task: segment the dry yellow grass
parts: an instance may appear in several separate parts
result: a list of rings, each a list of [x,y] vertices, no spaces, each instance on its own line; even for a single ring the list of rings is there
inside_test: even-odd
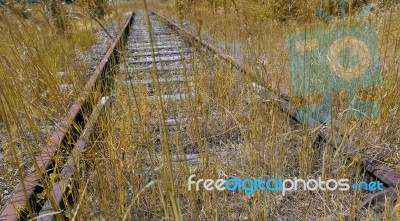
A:
[[[5,203],[4,199],[13,189],[27,168],[33,165],[34,156],[38,153],[45,144],[59,121],[65,117],[67,109],[73,100],[77,100],[81,96],[79,91],[83,88],[87,77],[87,63],[79,59],[73,59],[76,50],[87,50],[95,41],[94,30],[96,29],[95,22],[84,18],[68,21],[68,28],[62,31],[57,26],[53,18],[47,15],[41,4],[31,4],[24,6],[14,2],[8,9],[0,11],[0,96],[1,103],[0,110],[0,134],[1,138],[0,155],[0,183],[2,184],[0,196],[1,204]],[[23,13],[29,8],[29,14]]]
[[[360,208],[361,200],[358,192],[299,191],[290,193],[284,197],[279,193],[269,192],[258,192],[249,197],[242,193],[211,191],[188,191],[187,180],[190,175],[195,173],[197,178],[259,177],[289,177],[314,178],[319,176],[336,179],[347,178],[355,180],[359,177],[359,160],[362,155],[370,154],[394,167],[400,162],[399,149],[399,53],[398,49],[400,25],[399,7],[394,5],[377,9],[364,20],[377,26],[384,81],[382,88],[371,95],[378,99],[384,111],[381,119],[345,121],[338,117],[337,122],[347,126],[341,133],[346,134],[362,148],[350,160],[340,144],[332,141],[316,149],[313,144],[314,129],[301,126],[293,127],[288,117],[280,112],[278,103],[274,97],[258,97],[249,80],[217,58],[215,64],[204,62],[196,73],[194,88],[197,96],[183,104],[185,111],[193,114],[188,125],[160,140],[161,145],[169,146],[171,158],[154,150],[153,128],[165,129],[159,121],[159,112],[152,111],[160,107],[159,103],[149,103],[146,92],[146,86],[136,87],[132,94],[123,84],[114,86],[117,100],[100,120],[96,135],[86,151],[80,157],[81,167],[77,177],[79,197],[76,220],[121,220],[125,218],[133,220],[341,220],[394,220],[399,206],[388,202],[382,212]],[[84,48],[91,43],[91,26],[86,24],[73,25],[69,33],[58,34],[53,24],[49,27],[38,12],[35,22],[24,20],[17,15],[1,14],[0,31],[9,34],[0,40],[0,71],[0,98],[7,101],[0,109],[0,115],[3,119],[2,130],[7,130],[7,142],[2,142],[4,167],[0,167],[1,179],[11,180],[17,170],[21,170],[46,141],[46,137],[39,133],[40,126],[64,115],[67,106],[71,99],[79,99],[78,89],[82,88],[82,70],[84,66],[69,63],[73,49],[77,44]],[[229,54],[240,55],[243,63],[254,68],[261,79],[270,84],[271,80],[290,86],[289,64],[285,39],[291,33],[334,27],[312,14],[319,1],[299,1],[295,13],[288,12],[288,1],[177,1],[148,4],[149,9],[158,9],[166,16],[191,23],[194,30],[221,46]],[[77,89],[65,95],[57,86],[60,79],[54,74],[63,69],[71,75],[67,77]],[[109,18],[116,18],[127,11],[143,9],[143,3],[129,2],[117,6]],[[194,165],[189,163],[183,150],[199,148],[199,162]],[[116,83],[124,76],[117,72]],[[18,180],[14,180],[7,185],[12,186]],[[334,6],[331,11],[338,12]],[[338,113],[344,110],[334,110]]]
[[[358,220],[394,220],[390,201],[383,212],[360,208],[361,202],[358,192],[294,192],[285,197],[271,193],[260,193],[247,197],[240,193],[230,194],[223,192],[187,191],[187,177],[195,173],[198,178],[226,178],[231,176],[250,177],[264,176],[273,177],[281,175],[287,177],[299,176],[306,178],[320,176],[338,179],[359,177],[359,157],[368,152],[383,154],[377,158],[382,160],[389,156],[394,165],[399,161],[394,155],[398,151],[390,146],[383,148],[369,142],[372,134],[386,140],[384,144],[397,145],[398,115],[383,115],[382,119],[375,121],[358,121],[348,122],[352,127],[341,132],[346,133],[362,147],[354,158],[348,159],[345,151],[338,143],[330,142],[319,149],[313,148],[313,131],[306,128],[293,128],[286,117],[278,109],[278,104],[271,99],[265,103],[256,97],[249,81],[241,78],[240,74],[219,63],[198,72],[198,76],[214,76],[212,83],[201,77],[195,87],[202,95],[188,104],[187,112],[194,107],[197,112],[194,116],[206,119],[212,118],[216,123],[191,124],[180,132],[170,134],[167,141],[172,149],[173,159],[173,185],[171,183],[168,170],[170,162],[166,159],[150,160],[147,155],[157,155],[153,149],[153,138],[147,128],[157,127],[159,123],[153,107],[146,102],[145,88],[137,88],[135,98],[138,103],[132,103],[127,91],[121,86],[116,86],[117,96],[120,102],[110,114],[113,125],[107,128],[108,139],[101,145],[103,151],[90,158],[99,163],[94,166],[95,174],[108,174],[104,176],[95,176],[89,180],[90,193],[83,200],[81,218],[90,218],[95,207],[97,218],[121,217],[128,213],[132,219],[156,220],[161,219],[176,219],[182,216],[184,220],[237,220],[244,219],[267,220]],[[286,35],[294,32],[333,27],[311,15],[299,22],[292,18],[283,23],[281,19],[273,20],[254,18],[242,2],[238,3],[239,13],[231,6],[225,6],[230,9],[225,13],[224,6],[211,8],[205,4],[198,4],[184,9],[184,14],[176,12],[172,4],[161,11],[169,17],[183,16],[195,26],[202,25],[196,30],[203,32],[225,48],[228,54],[233,51],[229,44],[234,43],[240,47],[238,54],[243,56],[243,62],[255,67],[262,79],[280,81],[289,86],[289,72],[285,42]],[[384,37],[393,36],[384,21],[390,19],[395,21],[398,16],[386,14],[387,8],[368,17],[379,28],[380,47],[383,63],[388,55],[382,52],[397,40]],[[397,63],[385,72],[385,82],[383,89],[390,98],[381,105],[397,114],[397,93],[396,72],[391,72]],[[201,150],[210,149],[203,157],[208,159],[206,164],[202,161],[195,167],[191,166],[180,151],[192,142]],[[181,209],[179,214],[175,208],[178,204]],[[105,203],[112,208],[101,208]],[[123,212],[117,216],[114,210]],[[235,137],[240,134],[239,143]],[[215,133],[223,136],[214,137]]]

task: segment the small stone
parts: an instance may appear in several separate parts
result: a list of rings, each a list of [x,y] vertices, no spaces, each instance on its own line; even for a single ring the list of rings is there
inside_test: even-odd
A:
[[[57,76],[62,77],[63,77],[67,74],[64,72],[57,72]]]

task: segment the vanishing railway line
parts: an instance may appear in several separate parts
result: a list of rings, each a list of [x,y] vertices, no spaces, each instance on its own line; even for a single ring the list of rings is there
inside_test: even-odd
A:
[[[1,211],[0,220],[27,220],[34,217],[39,216],[41,220],[52,220],[56,218],[55,212],[65,209],[66,204],[74,204],[74,185],[71,181],[76,169],[74,156],[85,149],[93,134],[99,117],[114,99],[112,92],[114,86],[124,87],[134,103],[137,91],[132,88],[143,87],[142,92],[147,93],[149,102],[150,108],[161,112],[155,117],[154,126],[161,123],[173,130],[191,122],[189,117],[196,111],[195,107],[191,107],[190,101],[195,95],[193,88],[196,81],[195,69],[201,69],[204,62],[209,64],[213,63],[213,56],[203,56],[202,51],[211,52],[235,67],[238,72],[254,80],[253,86],[260,96],[278,96],[280,100],[281,110],[290,116],[293,120],[298,122],[297,111],[291,106],[286,94],[282,92],[275,92],[256,80],[251,69],[244,66],[215,47],[199,39],[161,16],[154,13],[150,15],[151,21],[151,27],[142,13],[137,15],[133,13],[124,26],[121,33],[112,45],[88,82],[83,93],[84,99],[75,103],[69,110],[68,115],[69,119],[63,122],[61,127],[53,134],[47,145],[36,159],[36,163],[25,175],[23,180],[15,189],[10,200]],[[395,170],[376,160],[367,157],[363,159],[366,175],[371,179],[380,179],[385,185],[385,190],[374,193],[366,193],[363,201],[364,207],[370,203],[379,203],[385,196],[394,197],[400,181],[400,176]],[[50,192],[43,197],[37,197],[42,194],[50,176],[54,171],[58,173],[60,178],[52,187]],[[321,126],[315,144],[323,143],[332,139],[332,135],[326,127]],[[63,155],[62,166],[54,160],[58,155]],[[161,131],[156,129],[154,134],[155,140],[162,136]],[[345,145],[350,152],[356,148],[351,142]],[[121,76],[115,77],[113,71],[117,67]],[[156,143],[155,149],[162,150],[160,144]],[[335,133],[334,138],[340,139],[341,135]],[[67,218],[61,214],[63,219]]]

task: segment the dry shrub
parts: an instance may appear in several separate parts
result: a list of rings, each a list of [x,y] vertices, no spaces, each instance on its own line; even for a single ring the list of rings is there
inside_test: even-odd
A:
[[[92,17],[97,19],[101,19],[103,18],[110,13],[110,1],[106,0],[79,0],[75,2],[81,6],[87,11],[91,18]]]
[[[193,2],[193,0],[175,0],[174,3],[174,7],[178,15],[179,20],[182,21],[184,19],[185,15],[190,9]]]
[[[51,16],[54,18],[54,21],[57,28],[63,32],[67,30],[68,29],[70,25],[68,20],[66,16],[66,11],[63,5],[58,1],[54,0],[50,0],[48,3],[48,6],[50,9]]]
[[[341,9],[342,7],[340,1],[334,0],[329,0],[324,4],[322,4],[323,8],[332,16],[341,16]],[[346,15],[351,14],[349,15],[354,14],[367,4],[371,2],[370,0],[351,0],[349,1],[348,2],[346,7],[345,8]]]

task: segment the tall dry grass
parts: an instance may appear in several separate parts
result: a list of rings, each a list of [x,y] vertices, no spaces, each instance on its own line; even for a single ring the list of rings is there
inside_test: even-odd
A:
[[[73,5],[67,5],[57,1],[50,1],[52,5],[42,4],[30,4],[7,1],[4,8],[0,10],[0,98],[1,102],[0,109],[0,137],[1,141],[0,152],[0,182],[1,186],[0,203],[3,206],[16,184],[22,180],[27,169],[36,165],[35,157],[45,145],[51,134],[65,117],[68,109],[74,100],[79,100],[82,96],[81,92],[88,78],[88,64],[83,60],[78,58],[76,52],[86,50],[96,42],[94,31],[98,28],[98,24],[92,19],[82,16],[76,16],[68,17],[69,10],[78,11],[83,10]]]
[[[318,176],[335,179],[348,178],[353,181],[363,179],[360,173],[360,160],[366,153],[383,161],[390,161],[393,168],[398,162],[396,155],[398,119],[397,114],[397,63],[387,62],[399,51],[390,46],[398,40],[393,34],[397,28],[393,25],[399,17],[392,10],[398,10],[390,7],[376,11],[365,19],[378,26],[382,64],[388,64],[384,70],[385,82],[381,89],[372,96],[382,95],[387,101],[380,103],[385,111],[380,120],[347,122],[339,117],[334,120],[349,127],[340,132],[347,135],[344,140],[351,139],[361,147],[355,155],[349,158],[343,141],[331,140],[319,147],[314,146],[315,129],[299,125],[293,126],[287,116],[280,112],[277,98],[256,93],[249,78],[215,57],[209,57],[212,61],[203,60],[197,69],[195,63],[184,75],[193,74],[193,82],[184,82],[184,92],[189,92],[191,84],[195,93],[191,99],[179,103],[179,110],[189,114],[188,122],[174,128],[167,127],[163,121],[167,117],[179,117],[174,107],[169,105],[171,101],[150,102],[147,97],[147,85],[140,85],[140,79],[152,76],[140,72],[123,73],[116,74],[116,83],[129,76],[132,82],[127,85],[115,84],[117,101],[109,111],[110,118],[103,127],[107,138],[101,142],[100,148],[90,154],[88,165],[95,175],[81,182],[89,186],[81,202],[79,217],[83,219],[178,220],[243,220],[247,219],[262,220],[396,220],[393,202],[387,201],[382,211],[361,207],[362,199],[359,192],[328,192],[324,191],[310,192],[292,192],[283,198],[279,193],[259,192],[250,197],[238,192],[233,193],[214,191],[188,191],[187,178],[192,174],[196,174],[196,179],[240,177],[291,177],[314,178]],[[296,14],[266,9],[262,12],[283,14],[281,18],[262,16],[252,10],[258,6],[247,2],[212,1],[208,2],[175,1],[162,12],[184,24],[188,22],[192,24],[194,33],[202,34],[205,39],[211,38],[229,54],[240,55],[243,62],[256,70],[259,77],[267,83],[278,80],[283,85],[289,85],[289,72],[285,43],[285,39],[288,34],[300,31],[334,27],[313,15],[313,4],[303,5],[304,9]],[[158,130],[167,134],[154,138],[154,132]],[[344,110],[334,109],[338,116]],[[374,144],[371,140],[372,134],[377,137]],[[355,11],[360,6],[354,5]]]
[[[341,94],[334,110],[334,125],[342,125],[340,132],[360,147],[355,155],[349,158],[341,141],[330,140],[327,145],[316,149],[312,144],[315,133],[313,128],[292,128],[276,108],[266,109],[270,103],[274,103],[273,98],[264,97],[266,104],[259,100],[242,104],[239,99],[248,100],[250,95],[244,93],[233,97],[234,92],[241,88],[251,94],[250,81],[235,79],[241,74],[234,74],[228,67],[216,65],[216,69],[222,71],[201,72],[199,76],[208,75],[216,76],[212,83],[207,82],[200,90],[217,105],[223,106],[222,115],[233,118],[232,127],[237,127],[241,138],[237,148],[241,157],[239,161],[229,164],[230,160],[236,157],[218,156],[216,161],[212,161],[213,152],[205,154],[210,166],[204,168],[200,166],[190,173],[183,176],[177,171],[174,176],[178,183],[183,182],[177,191],[186,191],[185,180],[189,174],[195,173],[201,178],[231,176],[240,174],[245,177],[255,177],[259,175],[274,176],[281,174],[287,176],[314,177],[318,176],[336,178],[347,177],[353,180],[362,179],[359,169],[360,157],[368,155],[386,163],[395,169],[399,161],[397,156],[399,139],[398,94],[398,38],[395,33],[398,32],[398,5],[374,1],[374,11],[359,23],[368,22],[377,27],[384,82],[381,87],[361,96],[372,97],[379,102],[383,110],[381,118],[376,120],[347,120],[342,117],[344,110]],[[239,55],[243,63],[253,67],[261,79],[268,84],[272,81],[279,82],[285,86],[290,85],[289,66],[285,41],[287,35],[297,32],[331,28],[336,26],[327,22],[315,15],[315,8],[321,2],[313,1],[305,3],[297,1],[292,5],[283,1],[255,2],[243,1],[206,1],[202,2],[184,1],[174,1],[163,12],[183,24],[189,22],[192,26],[193,33],[204,33],[203,39],[211,38],[214,43],[221,46],[229,54]],[[224,193],[190,191],[181,194],[182,205],[186,205],[185,200],[196,201],[183,210],[187,212],[182,215],[188,219],[269,219],[344,220],[348,219],[385,220],[395,219],[396,215],[393,211],[393,202],[388,201],[381,212],[369,208],[365,209],[360,208],[361,198],[358,192],[342,193],[314,193],[306,192],[294,193],[287,197],[272,196],[260,194],[260,198],[247,198],[239,199]],[[330,2],[322,7],[333,16],[340,18],[339,6]],[[350,17],[355,16],[363,4],[352,1],[347,12]],[[193,128],[195,134],[200,134],[204,130],[208,131],[215,127],[202,124],[200,128]],[[231,148],[228,152],[233,152],[236,148],[231,136],[230,141],[222,143]],[[199,110],[200,116],[209,118],[210,112]],[[218,83],[219,72],[224,76],[222,82]],[[231,106],[225,103],[232,95]],[[195,106],[203,107],[200,99]],[[234,86],[226,82],[241,82]],[[209,94],[208,87],[213,88],[213,93]],[[285,8],[294,7],[292,12]],[[207,147],[213,146],[207,143],[203,143]],[[289,143],[282,144],[283,140]],[[260,107],[262,111],[256,112]]]
[[[338,179],[347,178],[353,181],[360,179],[360,157],[369,154],[395,167],[398,163],[399,124],[398,103],[398,26],[400,19],[397,5],[381,7],[365,19],[378,27],[380,53],[383,66],[384,85],[372,96],[377,97],[384,111],[381,119],[370,121],[356,121],[346,122],[338,117],[337,122],[348,124],[343,133],[361,147],[355,156],[349,158],[341,142],[333,141],[316,148],[313,142],[315,130],[302,125],[293,126],[289,118],[280,112],[278,97],[255,93],[251,80],[225,62],[208,54],[201,54],[202,61],[183,73],[187,77],[193,74],[193,81],[186,80],[180,90],[184,92],[195,91],[190,99],[181,101],[178,109],[168,100],[148,101],[147,86],[139,83],[141,79],[152,76],[139,72],[126,73],[113,68],[116,83],[131,78],[129,84],[115,84],[115,100],[99,120],[96,131],[87,150],[78,156],[80,167],[75,179],[78,186],[78,204],[67,209],[67,216],[80,220],[299,220],[395,220],[397,214],[393,202],[388,201],[381,212],[368,208],[360,208],[362,201],[358,192],[293,191],[284,197],[279,193],[257,192],[250,197],[238,192],[201,191],[188,191],[187,178],[194,173],[197,179],[240,177],[300,177],[305,179],[319,177]],[[62,81],[54,74],[61,69],[68,73],[67,77],[77,89],[82,87],[79,66],[69,64],[69,55],[76,44],[86,45],[91,34],[80,30],[78,35],[55,34],[56,27],[27,22],[17,16],[5,14],[0,27],[10,35],[3,39],[0,49],[3,55],[0,72],[2,77],[0,93],[3,104],[0,109],[7,138],[3,144],[5,167],[0,168],[3,180],[14,180],[7,184],[11,187],[19,179],[12,179],[15,174],[22,174],[24,169],[46,140],[46,136],[40,133],[41,126],[63,116],[70,100],[79,98],[79,93],[64,94],[54,82]],[[334,27],[314,15],[314,7],[320,3],[314,0],[307,4],[300,1],[173,1],[161,12],[178,21],[191,22],[193,29],[205,39],[211,38],[229,54],[239,55],[242,62],[254,68],[260,79],[269,84],[272,80],[288,86],[290,79],[285,39],[288,34],[306,30],[315,30]],[[185,123],[169,128],[163,119],[179,117],[182,112],[188,115]],[[118,12],[145,7],[143,3],[129,3],[118,6]],[[337,6],[325,5],[327,11],[336,12]],[[161,131],[162,136],[156,137],[154,131]]]

